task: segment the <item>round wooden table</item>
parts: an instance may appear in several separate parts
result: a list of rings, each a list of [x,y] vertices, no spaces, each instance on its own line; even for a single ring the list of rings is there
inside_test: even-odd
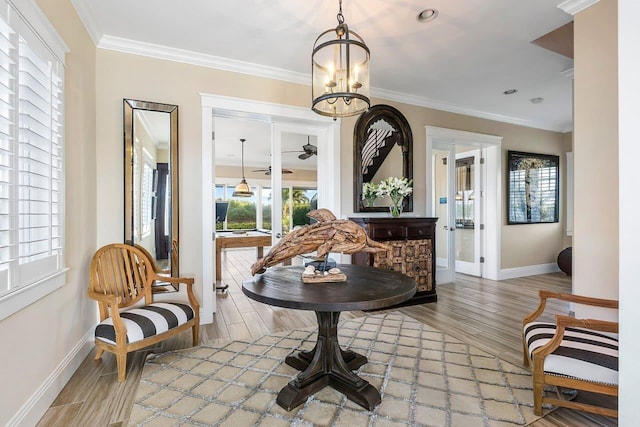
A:
[[[370,411],[382,401],[379,392],[370,384],[352,372],[367,362],[366,357],[352,351],[341,349],[338,342],[338,320],[341,311],[381,309],[404,301],[412,297],[416,291],[415,281],[409,277],[394,271],[355,265],[338,265],[347,278],[346,282],[328,283],[303,283],[301,277],[303,267],[279,267],[270,269],[243,282],[242,287],[244,294],[257,301],[279,307],[315,311],[318,323],[318,339],[312,351],[295,351],[286,357],[286,363],[302,372],[278,393],[277,403],[286,410],[290,410],[305,402],[307,398],[328,385],[345,394],[349,399]]]

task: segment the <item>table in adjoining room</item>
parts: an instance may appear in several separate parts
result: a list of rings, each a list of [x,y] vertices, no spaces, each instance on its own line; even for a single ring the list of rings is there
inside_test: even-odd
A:
[[[259,230],[248,230],[240,233],[236,231],[216,231],[216,282],[222,281],[222,268],[221,257],[223,248],[245,248],[256,247],[257,251],[257,259],[264,257],[264,247],[268,247],[272,245],[272,239],[270,230],[263,231]]]
[[[315,311],[318,323],[318,337],[314,348],[309,351],[293,351],[284,362],[302,372],[279,392],[276,401],[283,409],[290,410],[305,402],[309,396],[329,386],[346,395],[349,399],[370,411],[381,402],[380,392],[353,372],[368,361],[366,357],[350,350],[343,350],[338,344],[338,323],[340,312],[345,311],[381,309],[407,300],[416,293],[416,283],[412,278],[395,271],[356,265],[338,265],[347,277],[346,281],[329,283],[303,283],[302,276],[303,267],[275,267],[244,281],[242,287],[244,294],[257,301],[274,306],[294,309]]]

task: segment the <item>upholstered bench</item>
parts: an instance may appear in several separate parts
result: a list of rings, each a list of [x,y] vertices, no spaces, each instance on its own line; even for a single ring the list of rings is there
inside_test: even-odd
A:
[[[559,392],[557,398],[544,396],[544,385],[587,391],[618,396],[618,323],[592,319],[578,319],[561,315],[556,315],[556,323],[535,321],[543,313],[547,299],[554,298],[569,302],[617,309],[618,301],[590,298],[581,296],[540,291],[540,303],[537,310],[523,319],[523,348],[525,365],[533,364],[534,412],[541,416],[543,403],[587,411],[617,417],[617,410],[609,408],[564,400]]]

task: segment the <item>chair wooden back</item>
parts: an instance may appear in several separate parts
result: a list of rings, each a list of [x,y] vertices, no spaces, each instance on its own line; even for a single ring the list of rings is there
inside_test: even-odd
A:
[[[120,308],[128,307],[145,298],[145,304],[152,303],[151,285],[155,276],[152,263],[142,251],[134,246],[123,244],[109,244],[99,249],[93,256],[90,267],[90,276],[89,291],[100,294],[117,296],[121,298]],[[108,315],[105,304],[100,304],[101,317],[105,319]]]

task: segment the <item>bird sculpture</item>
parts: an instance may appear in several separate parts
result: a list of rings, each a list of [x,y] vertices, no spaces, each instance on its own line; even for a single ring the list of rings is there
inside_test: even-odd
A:
[[[316,251],[318,259],[324,259],[330,252],[350,254],[360,252],[373,253],[390,250],[387,245],[370,239],[363,228],[351,220],[338,220],[329,209],[316,209],[306,215],[318,222],[291,231],[285,236],[262,258],[252,265],[250,274],[263,273],[267,267],[275,265],[292,258],[297,255],[304,254]]]

